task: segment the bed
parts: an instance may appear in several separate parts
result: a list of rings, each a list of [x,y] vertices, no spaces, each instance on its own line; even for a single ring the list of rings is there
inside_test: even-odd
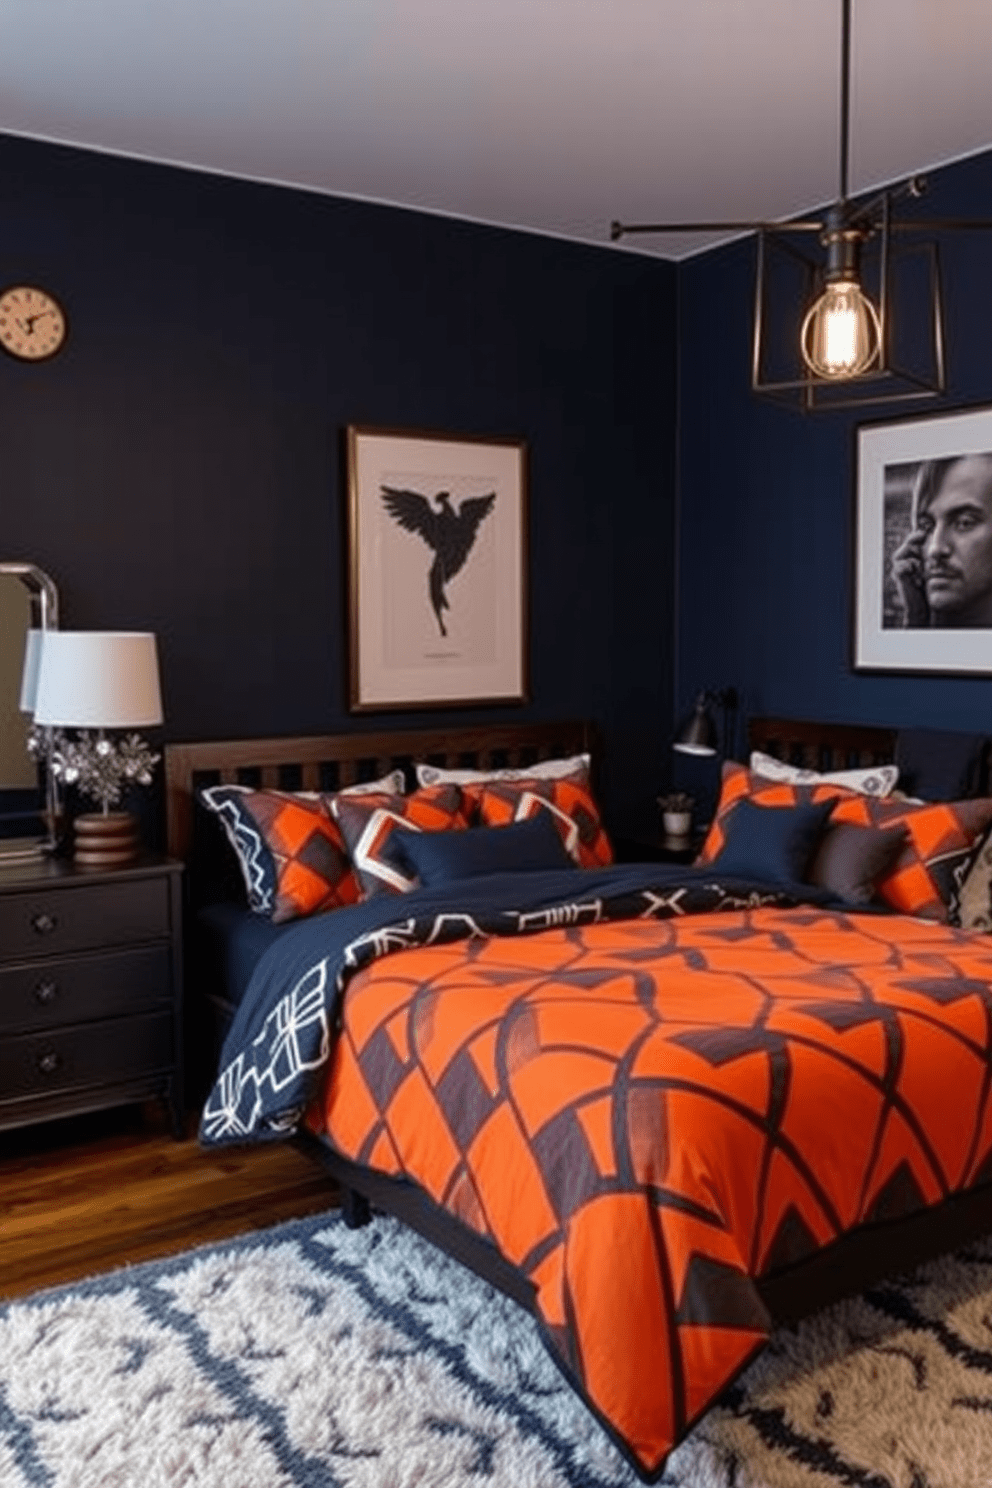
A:
[[[772,1321],[790,1320],[992,1227],[992,1114],[989,1110],[992,940],[914,917],[841,909],[824,889],[802,894],[709,869],[589,864],[582,872],[528,874],[481,876],[456,890],[442,883],[287,925],[258,949],[251,1008],[218,983],[204,990],[232,1038],[204,1113],[209,1141],[291,1139],[304,1145],[340,1185],[349,1220],[362,1223],[372,1206],[394,1213],[536,1313],[551,1353],[646,1482],[658,1479],[668,1451],[766,1340]],[[195,790],[223,781],[289,791],[338,789],[421,759],[446,767],[519,768],[585,751],[594,741],[582,723],[170,747],[166,754],[170,851],[190,861],[195,895],[214,892],[199,870]],[[748,742],[782,761],[818,770],[882,767],[896,751],[891,731],[754,720]],[[860,1111],[857,1181],[816,1169],[845,1106]],[[791,1127],[791,1081],[817,1060],[833,1072],[818,1088],[828,1119]],[[699,1127],[724,1156],[709,1167],[667,1136]],[[759,1183],[738,1183],[729,1146],[731,1127],[743,1129]],[[738,1219],[760,1187],[761,1223],[738,1230]],[[637,1310],[657,1319],[654,1326],[618,1321]],[[535,1139],[510,1161],[521,1128]],[[567,1091],[551,1096],[557,1059]],[[629,1283],[643,1251],[647,1279]],[[668,1119],[659,1130],[658,1092]],[[992,817],[979,802],[973,820]]]
[[[245,901],[242,880],[218,823],[197,805],[197,791],[217,785],[249,784],[262,789],[290,791],[338,791],[401,769],[409,774],[414,760],[450,768],[527,768],[535,763],[585,752],[596,762],[596,731],[587,721],[557,720],[550,723],[460,726],[443,729],[372,732],[169,744],[164,751],[167,851],[186,865],[188,911],[186,927],[194,1037],[194,1082],[205,1051],[209,1073],[251,969],[273,938],[267,925],[237,912]]]

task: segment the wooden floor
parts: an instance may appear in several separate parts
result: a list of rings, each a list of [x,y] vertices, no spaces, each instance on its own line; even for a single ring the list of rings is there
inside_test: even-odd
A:
[[[338,1201],[329,1177],[289,1144],[276,1143],[261,1147],[202,1151],[194,1138],[195,1118],[190,1119],[190,1140],[174,1142],[160,1107],[131,1108],[0,1134],[0,1298],[9,1298],[132,1263],[143,1261],[327,1209]]]

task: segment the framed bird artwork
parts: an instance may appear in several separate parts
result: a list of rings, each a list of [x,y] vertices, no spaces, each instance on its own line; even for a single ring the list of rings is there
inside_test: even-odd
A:
[[[348,426],[346,433],[348,486],[349,706],[353,712],[526,702],[527,696],[526,445],[519,440]]]

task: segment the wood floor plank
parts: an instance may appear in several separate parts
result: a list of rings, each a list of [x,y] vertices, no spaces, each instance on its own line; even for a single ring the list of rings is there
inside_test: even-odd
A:
[[[283,1143],[254,1148],[200,1149],[192,1134],[186,1142],[173,1142],[157,1109],[150,1106],[0,1135],[0,1298],[8,1298],[226,1238],[327,1209],[337,1204],[337,1194],[329,1179],[303,1153]]]

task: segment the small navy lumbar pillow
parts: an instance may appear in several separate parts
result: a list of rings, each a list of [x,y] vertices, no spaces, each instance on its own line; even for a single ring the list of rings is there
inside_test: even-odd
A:
[[[779,883],[802,882],[836,800],[832,800],[789,807],[760,806],[748,799],[741,800],[723,820],[724,845],[709,867],[729,876]]]
[[[542,811],[530,819],[504,826],[491,828],[477,827],[467,831],[403,832],[399,848],[422,884],[428,886],[504,871],[536,871],[576,867],[567,851],[549,813]]]

